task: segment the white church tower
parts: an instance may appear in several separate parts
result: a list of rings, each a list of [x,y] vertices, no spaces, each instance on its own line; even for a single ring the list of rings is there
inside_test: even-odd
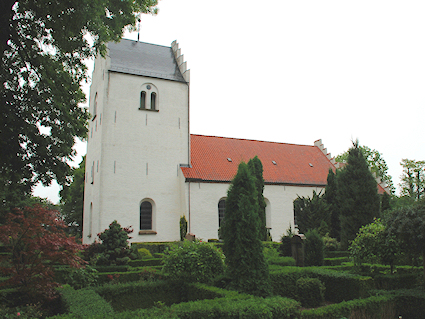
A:
[[[106,58],[96,57],[90,92],[89,110],[92,116],[90,121],[86,161],[86,179],[84,196],[84,219],[83,242],[90,243],[116,219],[123,227],[132,226],[134,231],[131,235],[133,241],[170,241],[179,239],[179,219],[186,211],[184,188],[184,177],[179,167],[190,164],[189,113],[189,74],[177,43],[173,42],[171,47],[161,46],[123,39],[118,43],[109,43]]]

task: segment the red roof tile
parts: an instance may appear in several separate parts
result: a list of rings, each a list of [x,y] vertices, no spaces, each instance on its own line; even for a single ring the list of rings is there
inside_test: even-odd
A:
[[[336,169],[333,165],[318,147],[314,146],[259,141],[209,136],[195,135],[191,135],[191,167],[182,167],[183,173],[186,179],[191,181],[230,182],[236,174],[238,166],[241,161],[247,161],[257,155],[261,161],[263,166],[263,175],[265,183],[297,185],[315,185],[322,186],[326,185],[329,168]],[[272,163],[275,161],[276,165]]]

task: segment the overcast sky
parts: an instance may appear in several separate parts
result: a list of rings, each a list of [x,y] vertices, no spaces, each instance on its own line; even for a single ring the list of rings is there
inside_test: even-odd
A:
[[[190,92],[190,133],[310,145],[319,138],[334,157],[350,148],[352,140],[359,139],[360,144],[378,150],[386,161],[396,187],[403,169],[399,164],[402,158],[425,160],[424,134],[425,126],[425,0],[401,1],[332,1],[314,0],[292,1],[267,1],[237,0],[222,2],[191,0],[160,0],[158,16],[142,15],[140,41],[168,46],[176,39],[191,71]],[[58,186],[47,189],[36,188],[36,196],[47,196],[54,202],[58,201],[57,192]],[[85,153],[85,144],[80,143],[77,150],[81,156]],[[124,38],[137,39],[137,33],[126,34]]]

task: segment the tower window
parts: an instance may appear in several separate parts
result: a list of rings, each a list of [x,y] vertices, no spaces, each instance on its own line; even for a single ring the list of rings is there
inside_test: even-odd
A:
[[[98,95],[96,92],[95,96],[93,110],[93,116],[92,120],[94,120],[96,118],[97,114],[97,105]]]
[[[158,112],[159,109],[158,90],[154,84],[150,83],[146,83],[141,86],[140,97],[140,103],[139,110],[153,111]]]
[[[156,109],[156,94],[157,93],[153,92],[151,94],[151,109],[154,110]]]
[[[146,109],[146,92],[144,91],[141,92],[140,101],[140,109]]]
[[[152,230],[152,204],[148,201],[143,201],[140,206],[140,230]]]

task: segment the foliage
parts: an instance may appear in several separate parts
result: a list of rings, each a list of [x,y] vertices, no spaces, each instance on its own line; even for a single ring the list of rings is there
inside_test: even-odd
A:
[[[292,238],[295,233],[293,232],[292,227],[290,224],[287,230],[286,229],[286,234],[283,234],[281,238],[281,244],[279,247],[279,251],[281,256],[292,256],[291,238]]]
[[[402,196],[406,196],[416,201],[420,199],[424,196],[425,192],[425,161],[418,161],[406,159],[402,159],[402,162],[399,164],[403,166],[403,171],[400,184],[401,188],[400,195]]]
[[[329,226],[330,230],[329,233],[330,237],[340,240],[340,211],[338,198],[337,175],[338,171],[335,172],[331,169],[329,169],[327,180],[327,184],[325,188],[325,192],[322,198],[328,205],[329,217],[330,221],[329,222]]]
[[[180,240],[183,241],[184,241],[185,237],[187,233],[187,221],[185,216],[181,216],[180,219]]]
[[[330,218],[329,211],[327,203],[323,200],[323,196],[320,191],[319,195],[313,190],[313,198],[306,197],[302,197],[298,196],[294,201],[294,212],[295,218],[298,224],[298,228],[301,233],[305,233],[309,230],[314,229],[318,229],[321,234],[323,235],[329,232]]]
[[[79,289],[88,287],[96,285],[98,278],[98,274],[97,270],[93,268],[88,265],[84,267],[78,268],[73,269],[66,274],[64,280],[66,284],[68,284],[75,289]]]
[[[336,238],[333,238],[328,235],[330,234],[326,234],[323,238],[324,246],[324,251],[328,252],[331,251],[338,251],[340,247],[340,245]]]
[[[322,266],[324,261],[324,244],[323,240],[321,236],[316,229],[312,229],[314,230],[310,230],[305,234],[306,238],[304,246],[305,254],[305,265],[310,266]]]
[[[114,312],[112,307],[110,304],[91,288],[87,288],[76,290],[68,286],[60,290],[60,294],[62,295],[62,300],[64,304],[66,310],[71,316],[71,318],[106,318],[111,317]]]
[[[222,253],[213,245],[208,243],[185,241],[178,245],[171,246],[170,249],[164,257],[164,262],[163,271],[168,274],[169,278],[173,280],[188,282],[202,282],[204,283],[211,282],[215,277],[224,273],[224,265]]]
[[[268,231],[266,227],[266,205],[263,194],[264,188],[263,168],[262,163],[259,158],[256,156],[248,161],[248,166],[251,173],[255,178],[255,187],[257,191],[258,210],[259,222],[259,236],[261,241],[269,241],[268,235],[269,237]]]
[[[354,239],[360,227],[372,222],[374,217],[378,217],[380,202],[377,192],[377,184],[369,169],[368,165],[360,148],[357,140],[350,149],[347,161],[347,165],[338,173],[338,196],[340,209],[341,233],[341,244],[343,249],[347,249],[350,241]]]
[[[34,206],[34,207],[16,211],[7,215],[6,223],[0,227],[0,240],[11,254],[6,255],[1,253],[0,258],[1,270],[4,276],[11,276],[8,280],[1,284],[16,286],[21,291],[22,295],[28,296],[28,300],[52,299],[55,295],[55,287],[59,285],[54,281],[54,271],[52,267],[53,263],[58,263],[75,267],[79,267],[82,260],[76,254],[78,250],[82,249],[82,246],[76,243],[74,237],[68,237],[65,232],[66,227],[62,220],[60,220],[57,212],[41,206]]]
[[[152,255],[148,249],[144,248],[139,248],[138,250],[137,248],[138,255],[142,258],[151,258],[152,256]]]
[[[112,264],[123,265],[127,264],[130,259],[131,250],[130,249],[128,240],[130,239],[129,234],[133,231],[130,227],[122,228],[120,224],[115,220],[108,226],[110,227],[98,235],[99,239],[102,241],[99,247],[100,254],[96,264],[103,265],[108,265]]]
[[[40,304],[27,304],[25,305],[19,306],[11,308],[2,306],[0,309],[0,318],[15,318],[26,319],[43,318],[43,308],[42,310]]]
[[[308,308],[317,307],[321,306],[324,301],[324,297],[325,287],[319,279],[315,278],[303,277],[305,278],[299,278],[296,282],[296,293],[298,297],[297,300],[300,301],[302,306]]]
[[[258,200],[257,191],[255,185],[255,179],[251,174],[247,164],[242,161],[239,165],[237,173],[232,182],[227,193],[226,206],[226,212],[222,228],[224,241],[223,250],[226,256],[227,270],[227,276],[232,279],[231,286],[236,290],[256,295],[260,295],[264,296],[269,294],[268,275],[268,269],[263,253],[263,246],[259,238],[258,229],[259,220],[258,213]]]
[[[393,265],[399,253],[398,243],[393,235],[391,236],[385,232],[385,226],[381,219],[375,219],[373,223],[361,227],[356,237],[352,242],[349,248],[351,254],[356,264],[360,264],[364,262],[375,263],[379,262],[386,264]]]
[[[82,237],[83,223],[83,210],[84,196],[85,174],[85,156],[84,156],[78,168],[72,169],[72,182],[65,184],[60,192],[61,215],[63,216],[65,222],[68,226],[71,234],[80,238]]]
[[[376,176],[380,177],[383,182],[389,187],[392,194],[396,191],[392,181],[392,177],[388,173],[388,167],[386,162],[381,153],[374,149],[373,150],[366,146],[357,146],[362,153],[369,167],[371,172],[376,174]],[[347,163],[349,155],[349,150],[335,157],[337,162]]]
[[[417,256],[421,256],[423,260],[423,265],[425,266],[425,200],[420,200],[419,202],[411,206],[402,207],[388,215],[385,222],[387,226],[386,230],[387,236],[394,236],[399,243],[403,251]],[[424,276],[425,274],[425,267],[424,268]]]
[[[58,0],[54,2],[43,0],[34,1],[14,0],[4,0],[1,7],[0,32],[0,49],[2,56],[0,63],[0,92],[2,108],[0,146],[0,175],[6,176],[10,183],[26,184],[30,186],[39,181],[47,186],[53,178],[63,185],[70,171],[68,162],[76,152],[72,149],[75,138],[86,138],[88,112],[78,105],[86,100],[79,85],[87,78],[85,60],[94,57],[97,52],[106,53],[105,42],[117,41],[121,38],[124,26],[135,26],[138,12],[155,12],[156,0],[101,0],[97,1],[83,0],[76,2]]]

